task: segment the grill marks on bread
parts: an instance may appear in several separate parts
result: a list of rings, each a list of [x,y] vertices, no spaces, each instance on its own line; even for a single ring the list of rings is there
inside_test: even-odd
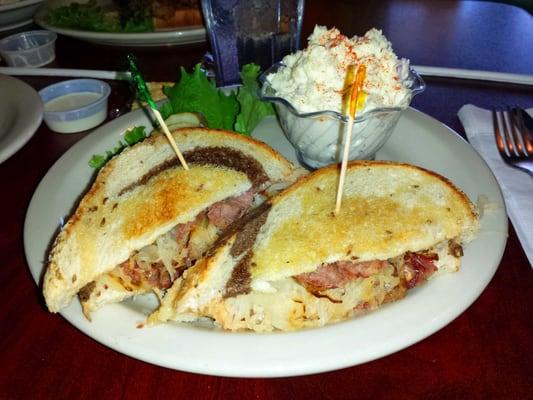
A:
[[[258,187],[268,181],[268,177],[262,165],[255,159],[238,150],[228,147],[212,146],[214,147],[200,147],[184,152],[183,155],[188,164],[199,165],[212,165],[232,169],[246,174],[254,187]],[[179,162],[176,158],[172,158],[156,166],[149,171],[135,182],[123,188],[119,193],[119,197],[137,187],[145,184],[153,177],[167,170],[178,166]]]

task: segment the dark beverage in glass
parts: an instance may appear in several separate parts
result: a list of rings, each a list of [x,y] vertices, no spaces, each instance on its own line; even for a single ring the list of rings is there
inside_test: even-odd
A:
[[[285,55],[295,51],[299,48],[304,0],[201,0],[208,33],[215,63],[217,86],[224,86],[236,84],[240,82],[239,72],[242,65],[253,62],[260,65],[263,70],[282,59]]]

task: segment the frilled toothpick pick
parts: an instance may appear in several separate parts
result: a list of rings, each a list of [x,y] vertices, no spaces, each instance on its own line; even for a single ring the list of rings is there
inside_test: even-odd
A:
[[[347,128],[343,151],[343,155],[336,199],[335,214],[336,215],[340,212],[347,165],[349,156],[349,152],[353,127],[357,109],[364,98],[363,86],[366,78],[366,66],[362,63],[357,69],[351,88],[351,92],[349,97],[347,111],[348,109],[348,117]],[[350,74],[351,70],[347,73]]]
[[[131,74],[130,81],[135,88],[140,99],[144,101],[148,104],[170,143],[184,169],[188,170],[189,168],[182,154],[178,148],[172,135],[169,130],[149,92],[143,77],[137,65],[135,57],[130,53],[127,57],[129,70]]]

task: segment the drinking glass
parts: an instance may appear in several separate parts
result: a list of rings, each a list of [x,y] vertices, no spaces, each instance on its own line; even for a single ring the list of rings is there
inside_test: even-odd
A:
[[[263,71],[282,59],[286,55],[299,49],[304,6],[304,0],[202,0],[202,8],[215,64],[217,86],[227,86],[240,83],[239,71],[242,65],[253,62],[260,65]]]

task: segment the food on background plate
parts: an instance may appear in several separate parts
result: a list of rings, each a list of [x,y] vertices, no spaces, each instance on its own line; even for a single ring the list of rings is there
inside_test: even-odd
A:
[[[329,29],[323,26],[316,26],[309,38],[307,48],[284,57],[282,66],[276,73],[270,74],[266,78],[274,90],[276,95],[285,99],[299,112],[311,112],[329,110],[345,114],[347,87],[352,81],[347,82],[348,71],[364,64],[367,70],[366,78],[363,89],[366,94],[366,99],[360,113],[379,107],[388,107],[405,106],[409,103],[411,94],[406,81],[409,71],[409,61],[405,59],[398,59],[393,50],[391,44],[379,30],[374,28],[368,31],[364,36],[348,38],[335,28]]]
[[[142,10],[150,16],[155,30],[169,29],[173,29],[181,27],[194,26],[199,26],[203,24],[199,0],[112,0],[119,8],[119,13],[123,19],[127,19],[128,15],[132,14],[132,10]]]
[[[281,193],[271,198],[240,220],[233,224],[207,255],[184,273],[167,292],[159,309],[150,316],[151,324],[171,320],[192,322],[210,317],[218,326],[229,330],[282,331],[321,326],[376,308],[385,303],[401,299],[411,289],[443,272],[458,271],[463,253],[463,245],[473,239],[479,227],[478,217],[472,204],[465,194],[442,176],[415,166],[390,162],[355,161],[349,164],[346,178],[343,205],[338,216],[333,213],[338,176],[337,165],[322,169],[303,178]]]
[[[156,30],[173,29],[185,27],[202,25],[202,17],[198,0],[181,0],[177,1],[169,0],[91,0],[84,2],[75,2],[57,7],[51,6],[45,17],[47,22],[55,27],[101,32],[122,32],[126,33],[149,32]]]
[[[180,166],[165,136],[158,132],[130,147],[111,159],[99,172],[94,182],[54,241],[49,257],[43,284],[44,297],[50,311],[56,312],[67,306],[75,295],[79,294],[86,314],[106,303],[119,301],[134,294],[153,290],[160,293],[203,253],[218,236],[224,227],[247,210],[256,206],[274,191],[290,183],[304,172],[263,143],[236,133],[202,128],[182,128],[172,133],[191,169],[186,171]]]
[[[140,0],[148,3],[152,12],[155,29],[169,29],[186,26],[202,25],[203,23],[199,0]]]

